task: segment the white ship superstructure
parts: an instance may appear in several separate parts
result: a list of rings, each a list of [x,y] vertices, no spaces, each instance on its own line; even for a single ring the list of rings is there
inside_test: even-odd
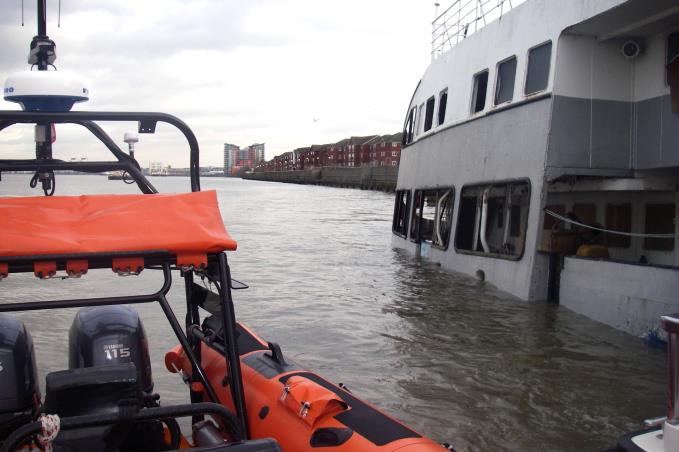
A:
[[[450,269],[477,276],[523,299],[559,299],[561,304],[597,320],[638,335],[656,326],[660,315],[679,310],[679,255],[676,250],[679,168],[679,3],[662,0],[529,0],[517,6],[506,0],[457,1],[434,22],[432,61],[415,90],[406,117],[394,216],[394,244],[437,262]]]

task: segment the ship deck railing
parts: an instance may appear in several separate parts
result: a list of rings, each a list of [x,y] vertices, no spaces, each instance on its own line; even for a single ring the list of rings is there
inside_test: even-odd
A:
[[[438,14],[438,3],[436,3],[436,16],[432,23],[432,46],[431,55],[432,61],[470,35],[478,31],[489,23],[497,19],[525,0],[456,0],[442,12]]]

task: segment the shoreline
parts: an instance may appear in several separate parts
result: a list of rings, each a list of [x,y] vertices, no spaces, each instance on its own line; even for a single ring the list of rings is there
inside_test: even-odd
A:
[[[357,189],[391,192],[395,190],[398,174],[398,166],[385,166],[381,167],[326,167],[301,170],[268,172],[256,172],[242,175],[242,179],[310,185],[320,185],[344,188],[359,188]]]

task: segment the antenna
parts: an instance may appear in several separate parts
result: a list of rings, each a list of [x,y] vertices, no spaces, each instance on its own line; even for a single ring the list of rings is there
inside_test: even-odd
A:
[[[128,144],[129,152],[131,158],[135,160],[134,153],[134,144],[138,142],[139,141],[138,134],[133,132],[126,132],[124,135],[124,142]]]
[[[38,26],[37,35],[33,37],[30,47],[28,60],[28,64],[34,65],[38,65],[38,70],[43,71],[47,70],[49,65],[53,65],[56,58],[56,44],[47,36],[46,23],[46,0],[37,0],[37,12]]]
[[[8,101],[19,103],[24,111],[43,112],[65,112],[70,110],[74,103],[89,100],[89,91],[84,80],[67,71],[57,71],[53,64],[56,58],[56,45],[47,34],[46,0],[37,0],[37,33],[31,40],[28,61],[32,68],[37,65],[38,70],[24,71],[9,75],[4,83],[3,98]],[[35,122],[35,138],[36,160],[40,162],[53,160],[52,144],[55,140],[54,124],[48,120],[40,119]],[[31,180],[30,187],[36,187],[40,182],[46,196],[54,195],[55,188],[55,171],[38,169]],[[22,0],[22,23],[23,25],[24,1]],[[47,70],[51,66],[56,70]]]

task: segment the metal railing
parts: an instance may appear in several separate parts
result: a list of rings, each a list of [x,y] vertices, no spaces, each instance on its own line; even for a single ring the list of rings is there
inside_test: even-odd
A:
[[[439,15],[438,8],[440,3],[435,3],[436,9],[436,16],[432,23],[432,46],[431,55],[432,61],[444,52],[453,47],[468,36],[474,33],[516,6],[526,0],[456,0]]]

